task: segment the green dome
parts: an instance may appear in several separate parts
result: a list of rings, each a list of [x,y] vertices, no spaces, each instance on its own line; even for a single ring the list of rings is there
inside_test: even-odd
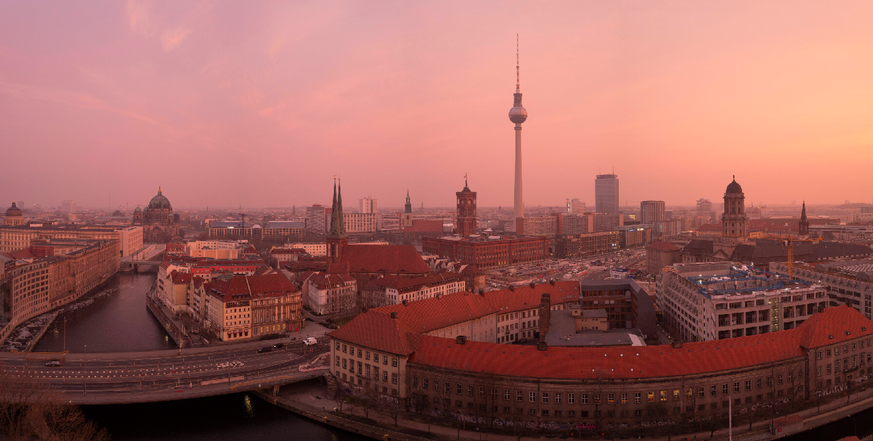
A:
[[[148,205],[148,209],[162,209],[173,210],[169,200],[164,196],[162,194],[160,187],[159,188],[158,194],[152,198]]]

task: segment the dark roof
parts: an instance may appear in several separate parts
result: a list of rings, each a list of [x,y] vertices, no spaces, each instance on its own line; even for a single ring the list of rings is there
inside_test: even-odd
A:
[[[709,240],[693,239],[682,249],[682,254],[692,255],[699,256],[711,256],[713,253],[713,241]]]
[[[354,273],[414,274],[428,274],[432,272],[413,245],[380,245],[350,244],[345,247],[342,263],[348,264],[348,271]]]
[[[645,247],[648,249],[660,251],[673,251],[680,250],[680,248],[673,244],[668,242],[660,241],[656,241]]]
[[[741,186],[736,181],[734,177],[734,180],[728,185],[726,189],[726,193],[733,194],[739,194],[743,193]]]
[[[812,246],[815,259],[818,260],[834,258],[850,256],[864,256],[873,254],[873,250],[868,246],[856,244],[850,244],[835,242],[820,242]]]
[[[14,201],[13,201],[11,206],[7,209],[5,214],[7,217],[14,216],[22,216],[22,212],[20,208],[19,209]]]
[[[162,195],[161,189],[159,188],[158,194],[152,198],[148,205],[147,209],[166,209],[172,211],[172,207],[169,201],[166,197]]]

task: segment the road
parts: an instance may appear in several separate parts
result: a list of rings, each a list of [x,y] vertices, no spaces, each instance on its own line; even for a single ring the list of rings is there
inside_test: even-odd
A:
[[[132,353],[71,354],[65,358],[47,354],[34,353],[22,354],[0,353],[0,368],[15,379],[30,378],[47,384],[53,390],[61,393],[72,402],[90,404],[128,402],[142,402],[215,395],[253,389],[262,385],[287,384],[299,378],[318,376],[314,374],[300,375],[299,366],[328,351],[327,345],[323,344],[307,347],[298,341],[265,353],[257,353],[264,343],[254,343],[230,347]],[[62,365],[54,367],[46,366],[46,361],[58,359]],[[174,398],[165,398],[168,392]]]

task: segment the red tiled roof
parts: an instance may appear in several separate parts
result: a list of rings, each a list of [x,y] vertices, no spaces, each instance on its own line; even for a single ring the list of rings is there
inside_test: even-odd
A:
[[[311,274],[310,282],[316,285],[318,289],[325,289],[342,285],[347,283],[356,281],[355,277],[345,274],[315,273]]]
[[[377,279],[369,286],[391,288],[401,290],[411,289],[415,290],[427,285],[433,286],[446,283],[463,281],[463,277],[460,274],[451,272],[442,272],[438,274],[415,278],[406,278],[398,276],[384,276]]]
[[[797,329],[802,332],[800,345],[805,348],[815,348],[840,343],[860,336],[873,334],[873,324],[868,320],[857,310],[847,305],[827,308],[823,313],[815,314],[800,325]]]
[[[235,276],[229,280],[216,279],[208,286],[209,294],[220,299],[225,302],[237,300],[246,300],[255,297],[271,297],[282,296],[299,291],[285,276],[279,273],[256,276]]]
[[[368,347],[380,351],[401,355],[407,355],[413,352],[418,346],[421,336],[409,329],[405,321],[392,319],[388,313],[372,310],[357,317],[350,323],[330,333],[331,337],[344,341]],[[362,334],[361,330],[367,330],[366,334]],[[353,326],[353,322],[359,322]]]
[[[345,247],[342,263],[348,263],[350,273],[414,274],[427,274],[432,272],[413,245],[378,245],[350,244]]]
[[[271,254],[277,255],[280,254],[306,254],[306,250],[297,248],[293,249],[280,248],[276,248],[272,250],[271,249]]]
[[[186,284],[186,285],[190,283],[192,279],[192,273],[186,273],[173,271],[171,274],[172,278],[172,283],[177,284]]]
[[[668,242],[660,241],[655,241],[646,247],[646,249],[650,249],[660,251],[676,251],[681,249],[673,244]]]

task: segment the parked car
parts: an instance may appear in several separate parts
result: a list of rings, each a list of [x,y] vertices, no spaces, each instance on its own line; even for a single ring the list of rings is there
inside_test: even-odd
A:
[[[61,362],[59,360],[55,359],[48,361],[46,364],[47,367],[57,367],[61,366]]]
[[[315,345],[318,343],[316,339],[313,337],[307,337],[307,338],[303,340],[305,346]]]
[[[283,343],[280,342],[275,344],[271,347],[276,348],[283,348],[285,346],[284,343]]]
[[[256,352],[261,353],[271,352],[272,351],[272,347],[270,346],[266,346],[261,348]]]

